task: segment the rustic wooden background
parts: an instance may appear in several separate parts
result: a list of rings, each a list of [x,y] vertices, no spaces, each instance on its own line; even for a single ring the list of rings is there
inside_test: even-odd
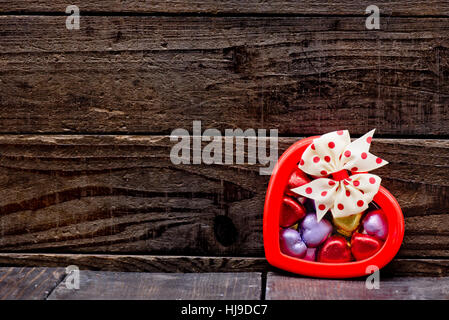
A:
[[[279,154],[300,137],[348,127],[355,137],[377,127],[373,151],[389,161],[390,165],[379,170],[384,185],[398,198],[407,220],[404,243],[397,257],[385,270],[392,275],[444,276],[449,274],[449,5],[447,1],[291,1],[228,0],[124,1],[113,0],[75,1],[81,10],[80,30],[67,30],[65,26],[67,1],[57,0],[5,0],[0,2],[0,265],[65,267],[71,263],[92,270],[187,272],[266,271],[270,269],[263,257],[262,228],[263,205],[268,177],[258,175],[258,165],[173,165],[169,160],[171,130],[179,127],[191,130],[192,120],[202,120],[203,128],[278,128],[280,133]],[[381,10],[381,30],[365,30],[365,7],[375,3]]]

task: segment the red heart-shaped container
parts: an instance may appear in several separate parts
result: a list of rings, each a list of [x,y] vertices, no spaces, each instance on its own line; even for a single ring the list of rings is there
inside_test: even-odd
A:
[[[388,235],[382,248],[374,255],[364,260],[341,263],[325,263],[303,260],[283,254],[280,249],[279,233],[280,229],[279,223],[284,193],[290,176],[297,167],[303,153],[316,137],[309,137],[295,143],[280,157],[271,177],[267,191],[264,209],[263,230],[265,254],[269,263],[277,268],[307,276],[326,278],[346,278],[364,276],[372,272],[371,265],[381,269],[394,258],[400,247],[404,236],[404,218],[400,207],[396,199],[386,189],[381,186],[373,200],[383,211],[387,219],[388,227]]]

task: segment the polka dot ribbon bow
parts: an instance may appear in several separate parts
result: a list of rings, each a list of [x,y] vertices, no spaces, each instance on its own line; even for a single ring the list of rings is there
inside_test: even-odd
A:
[[[329,209],[334,218],[344,217],[359,213],[367,209],[368,205],[379,190],[381,178],[376,175],[365,173],[387,164],[388,162],[368,152],[375,129],[351,143],[348,130],[329,132],[314,140],[304,152],[299,164],[299,168],[306,173],[318,178],[300,187],[291,190],[302,196],[315,200],[317,216],[319,222]],[[352,175],[348,175],[349,170]]]

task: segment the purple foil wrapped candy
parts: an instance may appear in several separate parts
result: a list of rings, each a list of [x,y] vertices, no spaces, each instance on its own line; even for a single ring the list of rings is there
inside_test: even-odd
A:
[[[298,231],[291,229],[283,229],[280,233],[280,242],[281,252],[287,255],[298,258],[302,258],[306,254],[307,248],[306,244],[301,240],[301,235]]]
[[[302,239],[309,248],[317,247],[326,240],[332,231],[332,226],[330,222],[324,219],[317,223],[317,218],[315,213],[311,213],[307,214],[301,224]]]
[[[382,240],[386,239],[388,232],[388,227],[387,223],[386,218],[381,210],[375,210],[368,213],[365,217],[362,222],[363,229],[365,233],[369,235],[374,236]]]

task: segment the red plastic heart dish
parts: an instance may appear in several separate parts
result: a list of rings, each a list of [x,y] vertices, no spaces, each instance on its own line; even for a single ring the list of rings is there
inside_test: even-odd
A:
[[[289,180],[293,172],[299,169],[297,165],[304,151],[316,137],[310,137],[299,141],[292,145],[280,158],[271,177],[266,196],[264,211],[263,231],[265,254],[269,263],[277,268],[307,276],[326,278],[347,278],[365,276],[371,273],[374,266],[380,269],[392,260],[400,248],[404,234],[404,218],[400,207],[397,201],[385,188],[381,186],[373,201],[384,214],[388,225],[388,234],[381,248],[375,253],[366,259],[347,262],[319,262],[296,258],[282,253],[280,246],[280,221],[281,213],[285,206],[283,203]]]

